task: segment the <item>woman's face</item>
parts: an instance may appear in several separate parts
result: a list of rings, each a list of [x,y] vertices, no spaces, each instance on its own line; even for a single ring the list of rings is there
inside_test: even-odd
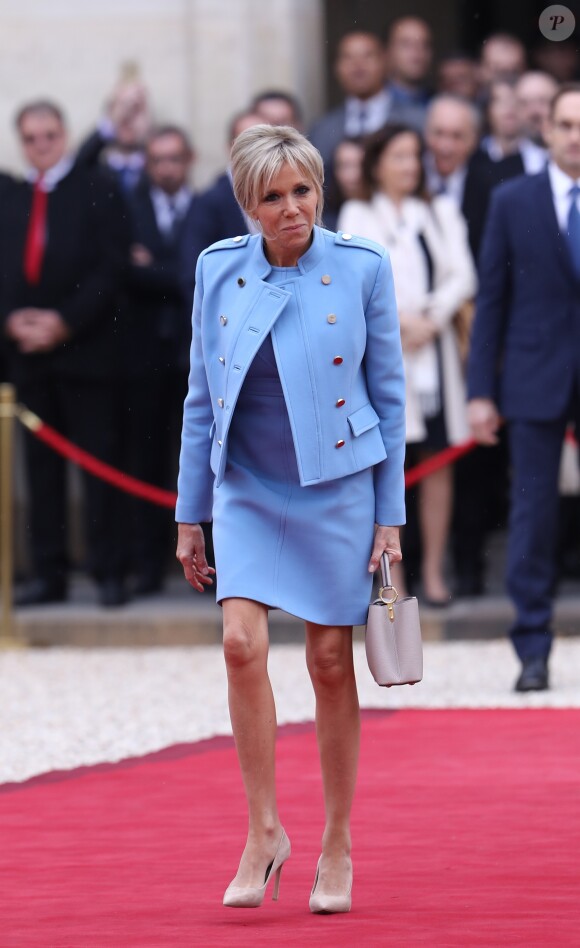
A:
[[[375,167],[375,178],[378,190],[390,196],[398,198],[408,196],[415,193],[419,185],[421,174],[421,163],[420,144],[416,134],[404,132],[392,139],[384,148]]]
[[[344,142],[336,148],[334,159],[334,177],[345,200],[360,198],[363,192],[362,179],[362,165],[364,154],[363,146],[353,142]]]
[[[293,265],[309,245],[316,216],[318,196],[312,181],[288,164],[284,164],[267,189],[261,196],[256,207],[249,212],[260,223],[271,261],[276,265]]]

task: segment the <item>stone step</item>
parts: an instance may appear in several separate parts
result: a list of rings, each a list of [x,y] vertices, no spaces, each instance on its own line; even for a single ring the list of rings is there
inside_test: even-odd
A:
[[[15,610],[14,630],[17,641],[26,646],[108,647],[201,645],[214,644],[221,642],[222,610],[209,595],[196,597],[182,594],[175,596],[167,594],[135,601],[122,608],[104,609],[78,595],[70,603]],[[445,609],[421,608],[422,633],[425,641],[458,640],[481,640],[503,637],[512,622],[513,613],[509,601],[504,596],[487,596],[476,599],[456,601]],[[556,603],[555,626],[558,633],[564,635],[580,635],[580,596],[564,596]],[[272,610],[270,622],[270,637],[273,644],[300,641],[304,634],[302,621],[277,610]],[[363,628],[358,628],[354,635],[360,640],[363,636]]]

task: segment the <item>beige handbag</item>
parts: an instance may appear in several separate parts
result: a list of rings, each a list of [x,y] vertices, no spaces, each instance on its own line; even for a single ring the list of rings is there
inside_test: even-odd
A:
[[[399,600],[397,590],[392,586],[388,556],[384,553],[381,558],[381,569],[382,585],[379,591],[379,598],[369,606],[365,637],[366,654],[369,668],[375,680],[379,685],[389,687],[393,685],[414,684],[421,680],[423,675],[423,657],[418,602],[417,597],[409,597]]]

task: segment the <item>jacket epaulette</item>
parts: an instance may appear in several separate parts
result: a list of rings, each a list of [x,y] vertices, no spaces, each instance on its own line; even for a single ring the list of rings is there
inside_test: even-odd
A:
[[[338,232],[335,237],[335,245],[355,247],[372,251],[382,257],[385,253],[384,247],[369,239],[343,232]]]
[[[250,238],[250,233],[245,235],[239,235],[234,237],[221,240],[213,243],[202,252],[205,254],[218,250],[234,249],[246,246]]]

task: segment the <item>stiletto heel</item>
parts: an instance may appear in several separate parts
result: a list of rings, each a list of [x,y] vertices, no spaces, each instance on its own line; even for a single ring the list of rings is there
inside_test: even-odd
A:
[[[262,904],[268,883],[275,876],[273,895],[273,900],[278,900],[280,885],[281,872],[284,864],[291,854],[290,842],[284,830],[283,830],[274,859],[267,868],[264,882],[262,886],[252,887],[242,887],[230,884],[225,892],[223,900],[224,906],[233,907],[258,907]]]
[[[309,902],[309,907],[311,912],[317,914],[322,914],[345,913],[351,911],[352,899],[352,870],[347,892],[344,894],[336,895],[326,894],[318,890],[321,856],[318,862],[313,886]]]
[[[281,876],[283,865],[280,865],[276,872],[273,894],[272,899],[275,901],[277,901],[279,897],[280,884]]]

